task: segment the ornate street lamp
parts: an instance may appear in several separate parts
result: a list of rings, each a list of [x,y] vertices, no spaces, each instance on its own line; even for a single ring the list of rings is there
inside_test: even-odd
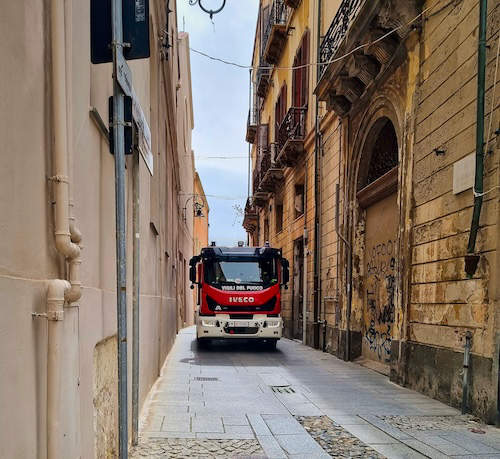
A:
[[[222,4],[219,8],[214,10],[206,8],[202,2],[205,0],[189,0],[189,5],[194,5],[198,4],[202,10],[210,16],[211,20],[215,14],[217,14],[221,12],[225,6],[226,2],[226,0],[222,0]]]
[[[194,217],[200,218],[205,216],[204,215],[202,209],[204,208],[204,204],[203,203],[199,203],[197,200],[199,196],[195,194],[191,196],[186,200],[185,205],[183,209],[183,218],[185,223],[187,220],[187,205],[189,201],[193,199],[193,209]]]

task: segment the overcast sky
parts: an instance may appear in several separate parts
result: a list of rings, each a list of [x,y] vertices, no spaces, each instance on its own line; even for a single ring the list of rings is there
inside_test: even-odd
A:
[[[246,234],[241,225],[242,218],[234,208],[235,204],[244,210],[247,195],[248,145],[245,141],[248,102],[249,71],[225,65],[191,52],[191,66],[195,127],[193,133],[193,148],[196,160],[196,167],[200,175],[210,206],[210,221],[209,240],[214,240],[219,245],[235,245],[238,240],[246,240]],[[198,5],[190,6],[188,0],[177,0],[178,16],[178,28],[189,33],[191,47],[213,56],[248,65],[250,65],[258,10],[258,0],[228,0],[223,11],[215,16],[212,22],[207,14],[203,13]],[[221,4],[222,0],[203,0],[203,4],[214,9]],[[240,157],[232,160],[214,159],[206,159],[206,157]]]

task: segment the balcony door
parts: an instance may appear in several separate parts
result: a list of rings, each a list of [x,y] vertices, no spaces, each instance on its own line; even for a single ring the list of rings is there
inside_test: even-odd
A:
[[[287,111],[287,86],[285,82],[281,88],[280,93],[275,105],[275,141],[278,143],[280,126],[285,118]]]
[[[306,31],[303,36],[295,57],[293,66],[294,68],[292,76],[292,107],[301,108],[307,106],[308,100],[308,83],[309,69],[307,65],[309,62],[309,31]]]

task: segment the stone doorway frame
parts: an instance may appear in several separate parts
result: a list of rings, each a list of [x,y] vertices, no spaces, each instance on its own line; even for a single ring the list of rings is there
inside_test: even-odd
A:
[[[391,380],[404,384],[405,344],[408,339],[408,319],[409,283],[411,252],[410,241],[411,228],[409,211],[411,194],[411,186],[402,186],[412,175],[411,166],[412,160],[408,154],[408,121],[403,110],[404,100],[396,89],[386,87],[384,91],[379,91],[378,95],[372,99],[368,108],[362,113],[347,119],[347,140],[343,154],[345,158],[344,165],[346,212],[344,223],[353,252],[352,294],[353,294],[350,324],[351,331],[351,340],[356,339],[359,343],[353,342],[350,348],[358,350],[359,355],[352,355],[353,359],[361,354],[362,332],[361,323],[363,300],[362,291],[365,277],[363,251],[365,243],[365,234],[366,212],[359,201],[358,190],[359,171],[363,168],[363,160],[366,156],[366,151],[372,148],[376,139],[369,135],[383,117],[391,121],[397,137],[399,166],[397,172],[397,181],[396,185],[399,220],[396,243],[396,265],[395,272],[396,280],[394,338],[392,342],[390,368]]]

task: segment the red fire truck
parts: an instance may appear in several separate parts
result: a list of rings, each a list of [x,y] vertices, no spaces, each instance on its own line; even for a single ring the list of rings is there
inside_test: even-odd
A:
[[[190,274],[191,288],[198,288],[198,304],[196,320],[197,337],[198,343],[203,344],[213,339],[228,339],[241,338],[262,340],[275,349],[278,340],[282,337],[283,323],[281,316],[281,287],[288,288],[289,276],[289,263],[282,255],[280,250],[266,246],[261,248],[249,247],[212,247],[203,248],[200,255],[193,257],[190,261]]]

